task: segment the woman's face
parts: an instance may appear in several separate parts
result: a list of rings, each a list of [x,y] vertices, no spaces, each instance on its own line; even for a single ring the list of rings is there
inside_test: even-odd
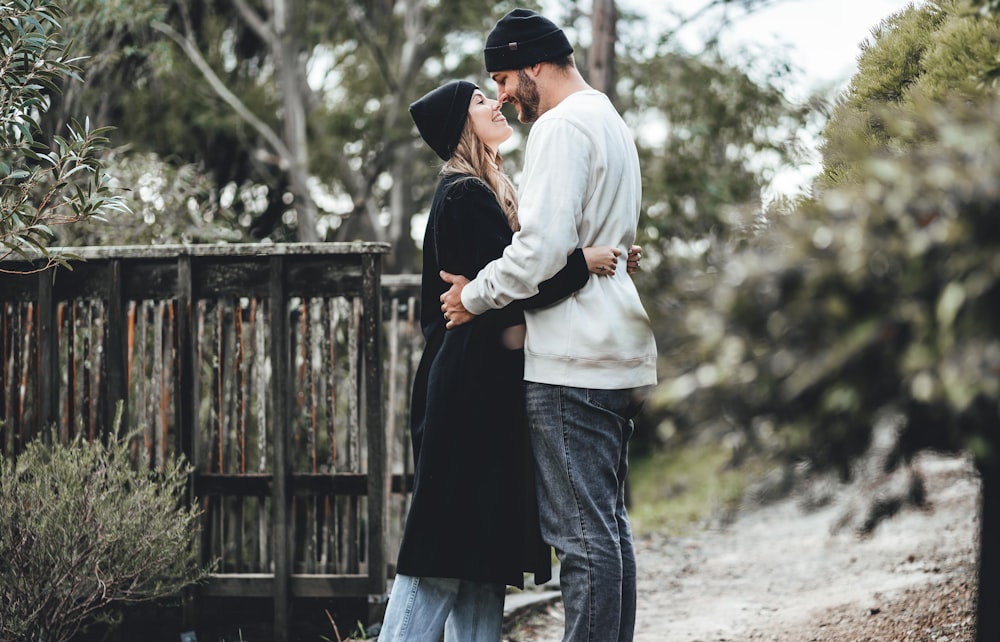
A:
[[[499,145],[508,139],[513,131],[500,111],[501,104],[496,100],[487,98],[481,91],[476,90],[473,95],[469,106],[468,119],[476,136],[485,144],[495,151],[498,149]]]

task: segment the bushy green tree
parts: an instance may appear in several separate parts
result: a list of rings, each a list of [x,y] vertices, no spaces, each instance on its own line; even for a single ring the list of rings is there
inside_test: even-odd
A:
[[[91,128],[89,119],[83,122],[69,121],[65,135],[46,136],[40,123],[56,97],[64,79],[80,81],[78,60],[71,58],[61,36],[60,19],[63,13],[60,5],[48,0],[17,0],[0,5],[0,77],[4,85],[0,97],[0,247],[0,256],[39,254],[49,259],[48,267],[63,260],[48,251],[56,226],[82,222],[125,210],[121,197],[114,192],[101,160],[108,128]]]
[[[863,178],[853,174],[865,171],[856,161],[868,154],[886,151],[902,153],[925,142],[930,133],[920,128],[889,130],[892,117],[881,108],[894,107],[906,111],[918,110],[923,103],[966,102],[979,103],[996,93],[994,82],[1000,63],[997,52],[1000,41],[1000,22],[993,16],[975,11],[966,0],[938,0],[890,16],[877,26],[858,60],[858,69],[845,95],[836,108],[824,133],[823,155],[824,171],[820,178],[820,186],[856,184]]]
[[[113,618],[116,608],[142,601],[180,598],[180,590],[205,576],[198,564],[195,539],[198,517],[197,509],[183,507],[189,469],[180,459],[168,461],[160,472],[132,468],[129,440],[105,444],[78,439],[68,445],[31,442],[15,461],[0,459],[0,596],[0,641],[65,642],[100,618]]]
[[[1000,475],[1000,334],[996,322],[1000,309],[1000,96],[991,77],[1000,40],[1000,18],[958,0],[937,0],[893,15],[875,29],[859,60],[858,71],[825,130],[824,173],[815,197],[773,214],[739,244],[715,244],[707,251],[715,256],[713,272],[700,272],[678,258],[675,273],[682,296],[676,324],[687,358],[673,362],[664,358],[668,375],[653,405],[679,422],[727,424],[751,446],[756,443],[849,475],[853,461],[868,447],[879,417],[896,417],[896,441],[884,464],[896,467],[924,448],[971,454],[983,479],[978,639],[982,642],[1000,637],[996,613],[1000,572],[992,545],[998,538]]]

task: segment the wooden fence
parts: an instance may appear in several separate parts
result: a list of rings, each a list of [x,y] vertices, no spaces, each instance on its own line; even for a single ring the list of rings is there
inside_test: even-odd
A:
[[[136,465],[156,469],[169,457],[181,453],[193,463],[192,499],[203,508],[202,559],[218,561],[218,571],[200,591],[205,596],[274,598],[274,640],[288,640],[290,602],[296,598],[365,596],[376,603],[383,600],[405,513],[411,466],[406,424],[410,382],[422,344],[417,313],[419,279],[381,276],[381,259],[388,245],[368,243],[81,248],[71,270],[0,276],[1,365],[0,370],[0,451],[13,456],[30,440],[107,439],[117,402],[125,404],[120,434],[138,429],[132,445]],[[0,266],[6,270],[30,270],[32,263],[6,260]]]

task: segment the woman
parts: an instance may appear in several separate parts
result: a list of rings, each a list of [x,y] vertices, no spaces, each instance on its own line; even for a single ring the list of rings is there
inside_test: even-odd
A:
[[[445,162],[431,208],[424,239],[420,320],[426,344],[414,383],[411,418],[415,482],[394,581],[379,640],[437,642],[443,629],[446,642],[496,642],[500,640],[506,584],[523,588],[523,572],[534,572],[538,583],[550,579],[550,555],[538,528],[523,392],[523,308],[551,304],[577,290],[594,274],[613,274],[621,252],[615,248],[589,248],[571,253],[563,270],[543,284],[535,298],[484,314],[470,322],[447,332],[438,297],[450,286],[439,278],[440,270],[472,277],[490,261],[500,256],[518,228],[516,190],[502,170],[498,147],[513,133],[495,100],[488,99],[473,83],[452,80],[410,105],[410,112],[423,139]]]

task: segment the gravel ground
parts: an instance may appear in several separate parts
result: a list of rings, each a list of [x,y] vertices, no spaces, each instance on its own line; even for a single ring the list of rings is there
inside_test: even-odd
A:
[[[636,542],[639,568],[636,642],[737,642],[759,640],[786,642],[974,642],[974,627],[979,484],[973,468],[967,459],[926,453],[914,460],[913,469],[923,477],[927,502],[921,507],[906,505],[867,535],[859,535],[858,506],[866,505],[873,492],[858,485],[824,489],[819,503],[815,487],[774,503],[742,511],[730,523],[680,538],[653,533],[641,536]],[[562,604],[558,600],[523,612],[509,620],[507,642],[559,642],[562,637]]]

